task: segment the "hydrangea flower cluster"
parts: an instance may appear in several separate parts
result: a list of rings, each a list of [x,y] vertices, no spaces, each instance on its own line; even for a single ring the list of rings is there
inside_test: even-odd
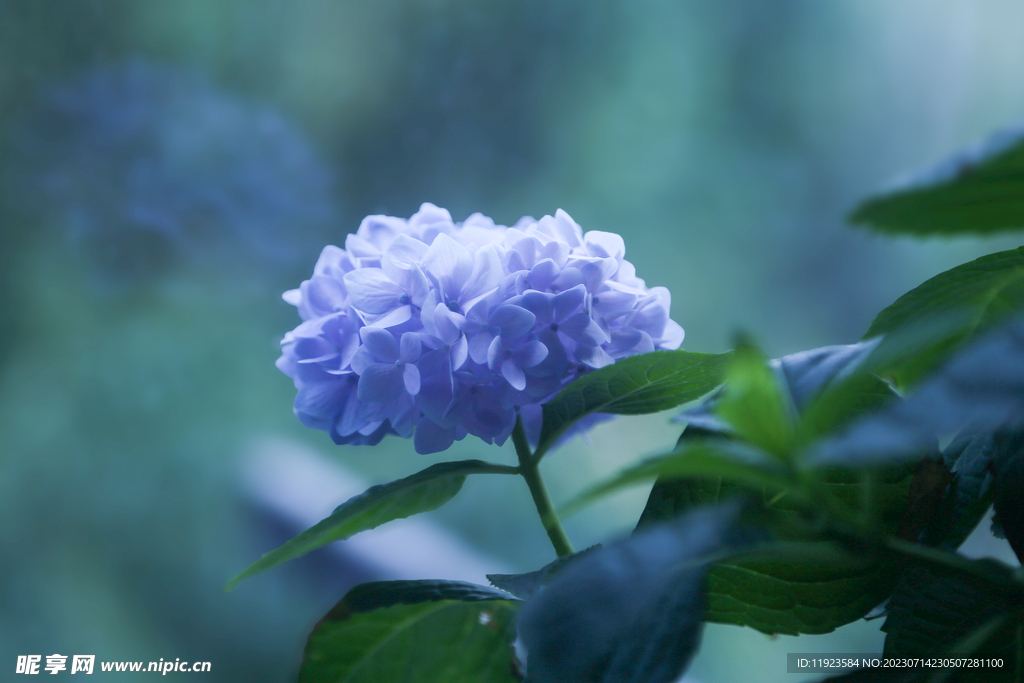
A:
[[[469,434],[500,445],[509,437],[521,408],[529,431],[539,433],[539,407],[576,377],[629,355],[680,347],[684,330],[669,318],[670,294],[664,287],[648,288],[624,256],[624,240],[614,233],[583,230],[562,210],[538,220],[526,216],[511,227],[500,226],[479,213],[455,224],[447,211],[426,202],[410,219],[369,215],[342,248],[328,246],[322,252],[311,279],[284,294],[284,300],[297,307],[303,322],[285,336],[277,366],[294,380],[298,393],[293,409],[305,425],[328,431],[336,443],[375,444],[389,432],[413,440],[419,453],[439,452]]]
[[[299,131],[275,111],[219,90],[199,73],[156,65],[137,59],[123,64],[89,70],[67,85],[48,89],[10,138],[12,176],[27,179],[9,193],[32,212],[45,212],[65,229],[70,245],[93,256],[111,278],[145,276],[172,253],[194,262],[223,264],[228,253],[232,262],[249,255],[259,264],[294,264],[319,233],[323,235],[335,212],[330,192],[331,174]],[[295,236],[309,235],[309,243],[299,243]]]

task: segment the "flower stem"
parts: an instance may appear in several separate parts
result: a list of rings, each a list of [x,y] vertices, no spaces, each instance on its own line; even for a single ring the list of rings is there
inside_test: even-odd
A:
[[[573,554],[574,550],[563,528],[542,480],[539,470],[538,463],[532,456],[521,421],[518,417],[512,434],[512,438],[520,464],[519,471],[527,483],[542,523],[558,556],[562,557]]]

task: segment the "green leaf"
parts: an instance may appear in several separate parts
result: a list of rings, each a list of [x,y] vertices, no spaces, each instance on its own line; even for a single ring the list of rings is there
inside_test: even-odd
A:
[[[915,331],[924,332],[930,327],[947,328],[923,336],[918,359],[911,358],[890,366],[901,385],[911,383],[933,368],[959,344],[980,331],[1024,308],[1024,246],[1017,249],[991,254],[937,275],[901,297],[877,316],[866,333],[865,339],[881,335],[911,336]]]
[[[1024,417],[1024,318],[1018,317],[990,332],[961,350],[937,372],[924,381],[907,398],[857,420],[841,434],[816,444],[808,458],[809,462],[863,466],[873,462],[892,462],[902,459],[919,459],[923,452],[934,449],[935,437],[958,433],[966,426],[979,433],[1003,428],[1018,429]]]
[[[835,544],[826,542],[790,543],[778,544],[770,554],[763,551],[754,557],[740,555],[715,565],[708,574],[708,603],[707,621],[748,626],[769,634],[822,634],[861,618],[885,599],[893,587],[898,575],[895,563],[859,557],[841,551]]]
[[[264,556],[231,580],[225,590],[231,590],[242,581],[286,561],[297,558],[332,542],[349,538],[357,533],[377,527],[387,522],[436,509],[452,499],[459,492],[468,474],[496,472],[515,473],[515,468],[489,464],[478,460],[468,460],[435,464],[411,476],[382,485],[375,486],[343,503],[328,517]]]
[[[699,398],[721,384],[723,369],[729,354],[708,354],[679,351],[658,351],[625,358],[581,377],[571,383],[543,406],[543,421],[540,438],[534,457],[540,458],[576,421],[592,413],[629,414],[646,414],[669,409]]]
[[[784,392],[775,373],[760,350],[748,345],[739,345],[726,369],[726,382],[723,394],[714,407],[717,415],[730,425],[740,438],[781,459],[789,459],[795,444],[794,409]]]
[[[1014,606],[1015,599],[986,582],[974,580],[963,574],[944,571],[935,566],[911,565],[904,569],[887,607],[887,618],[881,629],[887,633],[884,653],[888,656],[936,656],[988,621]]]
[[[736,505],[698,510],[680,519],[648,529],[586,555],[557,575],[551,583],[524,606],[519,623],[519,635],[527,651],[530,683],[561,683],[572,681],[671,683],[679,678],[697,646],[701,630],[705,598],[703,587],[708,556],[725,545],[738,509]]]
[[[804,444],[810,443],[819,438],[837,432],[852,420],[899,397],[888,384],[873,374],[856,374],[831,387],[811,402],[801,416],[799,423],[799,441]]]
[[[957,549],[975,528],[987,512],[992,503],[992,478],[990,469],[997,455],[993,435],[988,433],[959,435],[943,452],[944,462],[953,479],[940,505],[938,514],[929,526],[925,539],[926,544],[950,550]]]
[[[514,662],[511,644],[515,637],[515,617],[520,603],[493,589],[460,582],[432,581],[397,581],[363,584],[352,589],[317,625],[309,637],[299,677],[300,683],[461,683],[468,680],[486,683],[512,683],[518,679],[513,673]]]
[[[563,514],[571,514],[597,499],[626,487],[660,477],[673,478],[688,478],[732,483],[747,490],[762,490],[769,496],[794,491],[795,483],[777,463],[748,447],[718,439],[685,444],[676,450],[664,455],[649,459],[606,480],[585,491],[562,508]]]
[[[758,518],[776,536],[777,557],[742,555],[731,558],[727,564],[717,564],[709,573],[709,607],[707,621],[744,625],[772,634],[823,633],[856,620],[885,599],[898,576],[893,564],[887,561],[869,562],[838,551],[834,543],[800,541],[807,533],[788,523],[792,515],[800,516],[809,506],[793,493],[779,498],[751,480],[740,485],[725,478],[665,477],[660,478],[653,488],[637,529],[669,519],[700,506],[720,503],[742,492],[757,491],[768,505],[768,514]],[[902,466],[872,470],[871,503],[882,529],[895,532],[903,520],[914,466]],[[822,488],[848,508],[857,511],[864,503],[865,491],[861,472],[843,469],[816,472]],[[680,439],[682,449],[691,442],[693,430],[699,443],[708,439],[707,431],[689,426]],[[725,437],[717,437],[723,446],[729,443]]]
[[[1019,127],[998,133],[979,145],[955,156],[902,184],[898,189],[869,200],[857,208],[850,217],[851,222],[865,224],[880,232],[924,236],[992,233],[997,231],[1024,227],[1024,140]]]
[[[992,462],[992,468],[994,473],[992,489],[995,512],[1003,533],[1019,559],[1024,557],[1024,429],[1018,428],[1014,430],[1004,429],[996,430],[992,436],[995,455]]]

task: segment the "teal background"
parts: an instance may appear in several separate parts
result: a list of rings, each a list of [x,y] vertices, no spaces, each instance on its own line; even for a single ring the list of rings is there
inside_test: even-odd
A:
[[[47,91],[92,70],[136,59],[197,72],[226,94],[273,109],[304,134],[331,172],[337,216],[323,234],[295,236],[305,244],[341,243],[368,212],[408,216],[425,200],[449,208],[457,221],[478,210],[504,223],[565,209],[585,228],[622,233],[629,258],[649,285],[668,286],[688,350],[722,352],[738,330],[750,332],[772,356],[859,339],[877,311],[934,273],[986,253],[1020,245],[1019,237],[917,241],[879,237],[844,224],[844,215],[861,199],[902,173],[932,162],[1023,116],[1024,7],[1008,0],[902,0],[555,1],[383,0],[376,2],[177,0],[173,2],[0,0],[0,161],[5,180],[0,206],[0,667],[13,666],[16,655],[93,652],[101,659],[190,658],[214,662],[204,680],[292,681],[305,635],[338,595],[323,595],[300,570],[281,567],[225,595],[223,583],[273,544],[239,484],[239,463],[253,440],[270,436],[292,438],[376,482],[398,478],[442,459],[477,457],[512,463],[512,452],[464,440],[442,458],[417,456],[410,442],[389,438],[375,448],[334,446],[324,433],[303,429],[291,413],[294,388],[273,366],[279,340],[298,318],[278,295],[310,275],[319,247],[309,246],[296,263],[235,262],[230,244],[211,243],[209,260],[172,259],[164,269],[115,288],[94,286],[105,270],[70,246],[60,218],[25,205],[15,190],[27,169],[13,150],[20,124]],[[429,515],[483,552],[517,569],[530,570],[552,558],[521,481],[477,477],[449,506]],[[803,642],[712,626],[690,675],[702,681],[801,680],[785,672],[785,652],[872,652],[880,644],[876,621]],[[679,428],[658,415],[620,419],[550,455],[544,469],[557,503],[638,458],[671,447]],[[646,490],[623,493],[568,520],[567,530],[579,548],[628,530],[641,512]]]

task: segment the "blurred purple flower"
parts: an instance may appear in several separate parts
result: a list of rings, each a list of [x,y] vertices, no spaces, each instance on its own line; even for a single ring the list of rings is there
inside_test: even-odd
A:
[[[222,263],[228,250],[233,261],[248,257],[260,262],[293,263],[318,241],[334,216],[328,172],[298,130],[272,110],[218,90],[197,73],[134,60],[122,65],[91,70],[67,85],[49,89],[11,139],[11,159],[18,167],[25,207],[61,224],[73,248],[82,249],[106,268],[105,275],[115,280],[146,277],[175,252],[190,261]]]
[[[439,452],[471,433],[489,443],[504,444],[520,411],[532,439],[539,433],[540,406],[576,377],[632,354],[680,347],[684,330],[669,318],[670,296],[665,288],[648,289],[625,258],[620,236],[594,231],[586,234],[563,210],[537,221],[527,216],[508,229],[477,213],[462,223],[454,223],[447,211],[427,203],[410,220],[370,215],[346,241],[346,248],[325,247],[310,279],[283,295],[305,321],[285,337],[278,367],[293,379],[298,390],[294,409],[305,424],[328,431],[337,443],[375,443],[386,432],[412,437],[419,453]],[[596,415],[587,425],[604,419]]]

